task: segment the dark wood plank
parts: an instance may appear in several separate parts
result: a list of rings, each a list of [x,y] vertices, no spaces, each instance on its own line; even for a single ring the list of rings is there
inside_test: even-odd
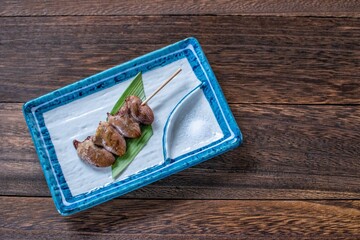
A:
[[[310,0],[292,1],[276,0],[278,1],[242,0],[222,0],[212,1],[210,0],[186,1],[145,0],[136,5],[131,1],[118,1],[104,0],[99,2],[95,0],[85,1],[71,1],[67,0],[51,1],[47,1],[37,0],[33,1],[25,0],[26,1],[3,0],[0,12],[0,16],[42,16],[65,15],[164,15],[173,14],[177,15],[184,14],[247,14],[266,15],[307,16],[311,15],[322,16],[359,16],[360,7],[358,1],[354,0],[340,1],[333,0],[319,1]]]
[[[129,194],[125,197],[154,198],[220,199],[360,199],[360,164],[359,160],[360,152],[360,106],[342,106],[264,105],[232,104],[231,108],[244,135],[244,143],[242,147],[217,157],[192,168]],[[21,104],[8,104],[0,104],[0,117],[2,121],[0,128],[1,137],[5,140],[0,142],[0,195],[49,196],[49,192],[47,187],[30,137],[21,113]]]
[[[360,47],[358,43],[360,36],[360,23],[357,19],[347,18],[311,18],[220,16],[191,16],[113,17],[90,17],[0,18],[0,102],[24,102],[118,64],[189,36],[194,36],[199,39],[220,83],[227,95],[228,101],[233,103],[311,103],[360,104]]]
[[[121,239],[209,239],[270,238],[282,239],[306,237],[332,239],[330,238],[348,237],[354,239],[360,236],[359,220],[360,216],[360,201],[250,201],[228,200],[126,200],[117,199],[73,216],[63,217],[57,213],[50,198],[34,198],[0,197],[0,237],[35,239],[42,237],[71,237],[106,239],[117,237]]]

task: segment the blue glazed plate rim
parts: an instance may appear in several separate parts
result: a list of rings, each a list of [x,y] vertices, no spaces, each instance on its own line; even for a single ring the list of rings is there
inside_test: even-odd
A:
[[[134,59],[74,83],[27,102],[23,107],[23,112],[27,124],[49,188],[56,207],[60,214],[65,215],[69,215],[89,208],[154,182],[216,156],[238,146],[242,143],[242,134],[228,105],[222,91],[197,39],[191,37]],[[55,153],[49,155],[47,147],[44,146],[43,142],[46,137],[46,126],[41,127],[38,124],[38,118],[41,120],[42,113],[77,99],[94,93],[110,86],[105,84],[109,82],[114,85],[133,76],[141,70],[141,66],[153,59],[164,57],[163,62],[160,62],[158,67],[164,66],[174,61],[179,60],[175,57],[184,57],[180,54],[185,54],[185,57],[192,58],[195,57],[195,61],[200,67],[196,74],[200,80],[209,84],[207,96],[214,97],[218,105],[210,107],[214,110],[221,111],[224,119],[217,120],[227,125],[232,135],[222,142],[213,147],[194,153],[183,156],[170,164],[154,167],[134,178],[130,178],[124,182],[120,181],[105,189],[82,196],[76,196],[72,198],[76,200],[76,202],[68,201],[69,197],[65,195],[59,182],[63,178],[61,170],[54,173],[53,160],[51,159]],[[112,83],[109,79],[116,75],[119,76],[121,72],[126,72]],[[175,56],[172,60],[165,57],[172,54],[176,55],[178,51],[180,56]],[[84,89],[91,89],[85,92]],[[62,103],[59,99],[64,100]]]

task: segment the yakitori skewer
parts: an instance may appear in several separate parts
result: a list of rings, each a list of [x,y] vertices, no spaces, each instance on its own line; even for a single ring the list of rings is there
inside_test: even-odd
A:
[[[151,94],[141,105],[143,105],[147,104],[148,101],[152,98],[163,88],[172,80],[183,70],[180,68],[174,73],[166,80]]]
[[[154,121],[154,115],[152,110],[146,103],[157,94],[160,90],[180,73],[181,69],[180,68],[166,80],[149,97],[143,103],[139,97],[133,95],[127,97],[124,104],[121,108],[115,115],[110,115],[108,112],[108,122],[100,122],[98,127],[94,136],[89,136],[82,142],[75,140],[73,142],[74,146],[77,151],[79,157],[83,160],[98,167],[107,167],[112,165],[115,161],[114,155],[121,156],[125,154],[126,150],[126,142],[124,138],[137,138],[141,136],[140,124],[149,125]]]

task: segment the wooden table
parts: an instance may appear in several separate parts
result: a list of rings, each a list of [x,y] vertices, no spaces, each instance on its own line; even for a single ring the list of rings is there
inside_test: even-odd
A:
[[[47,1],[20,1],[2,0],[0,7],[0,137],[0,239],[46,238],[57,239],[79,238],[94,239],[230,239],[247,238],[251,239],[274,238],[360,238],[360,2],[355,0],[300,1],[236,1],[224,0],[216,2],[206,0],[173,2],[158,0],[128,1],[92,0],[80,4],[69,0]],[[61,217],[55,209],[21,111],[24,102],[133,58],[180,40],[193,35],[200,41],[241,129],[244,135],[244,144],[239,148],[163,180],[94,208],[69,217]]]

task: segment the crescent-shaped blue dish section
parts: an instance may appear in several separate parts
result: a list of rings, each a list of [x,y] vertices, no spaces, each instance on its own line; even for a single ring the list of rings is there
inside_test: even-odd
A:
[[[50,191],[57,209],[61,215],[69,215],[89,208],[154,182],[239,146],[242,142],[242,135],[212,70],[196,38],[186,39],[107,70],[25,103],[23,107],[23,112]],[[153,135],[143,149],[117,179],[111,178],[111,168],[95,168],[81,161],[72,145],[74,139],[83,140],[87,136],[93,134],[99,121],[105,121],[107,113],[138,72],[142,72],[145,93],[149,96],[160,84],[178,68],[182,68],[182,72],[148,103],[154,112]]]

